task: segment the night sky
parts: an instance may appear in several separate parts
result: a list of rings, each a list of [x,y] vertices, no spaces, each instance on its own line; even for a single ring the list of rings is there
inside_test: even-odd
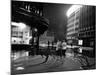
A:
[[[55,36],[57,40],[58,39],[61,40],[65,38],[65,34],[67,22],[67,18],[66,13],[68,9],[69,9],[71,5],[69,4],[59,4],[51,3],[47,3],[49,4],[45,4],[43,10],[44,15],[48,20],[49,18],[50,23],[48,29],[50,31],[54,31],[55,32]]]
[[[65,39],[66,28],[67,22],[67,18],[66,13],[71,6],[71,4],[66,4],[52,3],[45,3],[41,2],[43,3],[40,2],[33,2],[33,6],[35,3],[38,4],[40,4],[40,6],[43,5],[43,16],[48,19],[50,24],[49,23],[48,29],[49,31],[54,32],[55,32],[55,38],[61,40]]]

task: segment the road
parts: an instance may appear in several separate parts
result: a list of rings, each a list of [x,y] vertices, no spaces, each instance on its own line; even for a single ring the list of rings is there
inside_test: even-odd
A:
[[[58,56],[49,56],[48,61],[45,63],[42,62],[45,60],[45,56],[43,57],[39,56],[41,55],[35,56],[27,57],[19,59],[13,62],[12,61],[11,69],[12,75],[18,74],[22,74],[35,73],[48,72],[63,71],[68,71],[77,70],[81,70],[81,64],[77,61],[74,60],[72,55],[71,54],[67,54],[65,58],[63,58],[65,57],[61,58]]]

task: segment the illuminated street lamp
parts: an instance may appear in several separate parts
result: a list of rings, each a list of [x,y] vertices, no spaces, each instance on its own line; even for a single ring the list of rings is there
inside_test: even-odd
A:
[[[68,17],[74,12],[82,7],[82,5],[72,5],[69,9],[66,14]]]
[[[34,28],[34,31],[37,32],[38,31],[37,28]]]

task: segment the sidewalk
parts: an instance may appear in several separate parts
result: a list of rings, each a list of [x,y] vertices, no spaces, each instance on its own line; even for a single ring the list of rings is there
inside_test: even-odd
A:
[[[74,54],[74,52],[70,50],[66,52],[66,58],[70,59],[78,63],[80,66],[80,67],[84,66],[82,64],[86,65],[86,60],[85,59],[81,57],[81,61],[82,60],[80,64],[80,59],[76,56],[78,56],[78,54]],[[87,60],[89,64],[90,65],[92,66],[88,69],[95,69],[96,67],[96,58],[92,58],[92,57],[85,56],[85,57]],[[88,67],[87,66],[87,68],[88,68]]]
[[[52,65],[53,65],[54,61],[55,63],[55,58],[54,60],[52,56],[49,56],[48,61],[45,63],[41,63],[45,60],[45,56],[43,59],[40,55],[36,57],[41,57],[39,58],[38,58],[29,62],[25,63],[26,62],[22,62],[25,64],[19,66],[13,67],[12,72],[13,73],[17,74],[16,73],[18,74],[31,73],[31,72],[34,73],[42,71],[45,69],[46,69]],[[22,70],[17,70],[18,67],[23,68]]]
[[[20,62],[32,60],[39,58],[41,58],[41,56],[40,55],[37,55],[33,56],[27,56],[21,57],[15,60],[12,60],[12,62],[16,62],[14,63]]]
[[[39,55],[35,56],[27,56],[26,58],[26,56],[13,61],[12,60],[12,64],[11,64],[13,69],[18,67],[22,67],[34,65],[42,63],[45,59],[46,58],[43,58]]]
[[[26,62],[25,59],[22,63],[20,60],[19,66],[17,63],[17,66],[13,66],[12,73],[22,74],[29,73],[36,73],[47,72],[51,72],[66,71],[70,71],[81,70],[85,70],[80,66],[82,66],[80,62],[74,57],[74,54],[69,51],[69,52],[66,53],[66,57],[61,59],[59,56],[56,56],[52,57],[54,56],[49,56],[48,61],[46,63],[40,64],[45,60],[45,56],[43,59],[40,55],[36,56],[32,57],[33,56],[29,57],[29,58]],[[95,60],[92,58],[88,58],[89,60],[89,62],[91,62]],[[24,69],[20,70],[17,70],[15,69],[19,67]]]

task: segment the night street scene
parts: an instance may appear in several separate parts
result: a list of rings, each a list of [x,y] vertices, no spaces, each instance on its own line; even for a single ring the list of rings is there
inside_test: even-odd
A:
[[[49,72],[54,72],[71,71],[90,70],[95,70],[96,68],[96,6],[89,5],[67,4],[53,3],[26,1],[16,1],[12,0],[11,3],[11,75],[22,74],[44,73]]]

